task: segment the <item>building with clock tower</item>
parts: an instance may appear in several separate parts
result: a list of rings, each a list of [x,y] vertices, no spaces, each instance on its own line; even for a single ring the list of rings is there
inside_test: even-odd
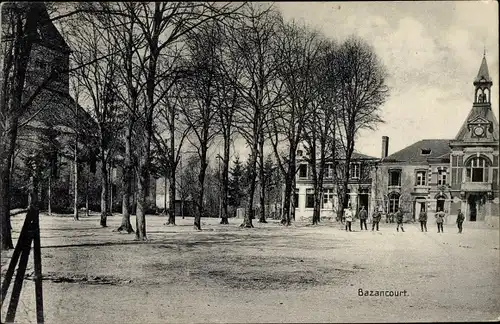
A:
[[[499,204],[498,170],[499,166],[499,125],[492,111],[491,102],[491,88],[493,84],[489,74],[486,57],[483,57],[479,71],[473,83],[474,87],[474,102],[471,110],[455,138],[450,141],[451,187],[453,196],[459,198],[461,207],[469,221],[484,221],[498,226]]]
[[[388,156],[389,138],[384,136],[382,140],[382,155],[377,167],[371,194],[371,211],[378,207],[387,215],[403,209],[407,221],[417,220],[421,210],[426,209],[431,221],[436,211],[443,210],[447,215],[445,223],[454,224],[459,208],[464,214],[467,222],[482,222],[495,227],[499,227],[499,124],[492,111],[491,102],[491,88],[493,83],[489,74],[487,62],[484,55],[477,75],[473,82],[474,94],[472,108],[454,139],[424,139]]]

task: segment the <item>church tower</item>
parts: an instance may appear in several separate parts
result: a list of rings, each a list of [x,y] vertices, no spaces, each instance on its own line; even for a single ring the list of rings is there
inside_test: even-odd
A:
[[[472,108],[454,140],[450,141],[451,154],[450,154],[451,188],[454,196],[453,200],[460,204],[467,221],[483,221],[494,226],[499,226],[499,124],[492,111],[491,102],[491,88],[493,84],[489,72],[486,58],[484,54],[477,75],[473,82],[474,90],[474,97]]]

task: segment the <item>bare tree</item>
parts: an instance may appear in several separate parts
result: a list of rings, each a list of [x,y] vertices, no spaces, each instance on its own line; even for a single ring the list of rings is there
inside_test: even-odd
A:
[[[117,55],[121,64],[116,67],[117,71],[114,82],[117,99],[124,108],[124,118],[125,122],[122,142],[124,147],[122,186],[122,222],[116,231],[121,232],[134,233],[130,220],[131,208],[132,184],[134,172],[135,150],[133,143],[134,129],[138,114],[139,106],[144,104],[144,97],[141,91],[143,84],[140,71],[143,51],[147,45],[144,36],[140,31],[136,19],[141,5],[138,3],[116,2],[114,3],[102,3],[96,4],[100,13],[97,17],[104,29],[108,30],[117,51]]]
[[[170,88],[165,96],[162,100],[160,105],[159,112],[158,124],[163,127],[168,136],[167,138],[159,134],[155,138],[155,143],[157,148],[166,159],[165,164],[165,172],[164,177],[168,178],[169,184],[168,194],[169,198],[168,217],[167,225],[175,225],[175,202],[177,194],[177,173],[181,155],[181,151],[186,139],[190,134],[191,128],[182,112],[181,106],[183,101],[181,97],[183,93],[180,82]],[[165,85],[166,82],[159,86]]]
[[[383,121],[380,115],[380,107],[388,97],[389,91],[385,81],[386,75],[385,68],[370,45],[363,40],[355,37],[350,37],[341,44],[338,54],[332,63],[334,67],[334,74],[337,79],[337,87],[338,91],[337,100],[336,129],[345,159],[341,178],[342,184],[339,188],[339,199],[342,207],[348,203],[346,195],[350,173],[350,164],[357,136],[360,129],[373,129]]]
[[[215,138],[219,133],[217,128],[213,127],[217,113],[221,106],[219,81],[221,79],[218,66],[220,61],[218,57],[218,52],[217,47],[220,46],[221,38],[220,30],[216,27],[216,22],[213,21],[206,24],[205,29],[191,35],[187,43],[190,55],[189,63],[191,71],[191,75],[185,79],[187,94],[186,100],[182,107],[188,125],[192,130],[193,136],[189,137],[188,139],[192,146],[196,148],[199,158],[200,165],[198,179],[198,189],[195,201],[198,210],[195,216],[194,226],[201,231],[201,218],[204,214],[205,182],[206,172],[208,165],[207,154],[210,146]]]
[[[286,98],[283,104],[272,109],[269,120],[271,141],[278,164],[285,177],[285,187],[282,220],[283,224],[290,225],[291,219],[291,199],[294,180],[296,172],[296,153],[298,145],[303,137],[304,124],[309,111],[309,107],[315,96],[314,88],[318,62],[320,37],[318,33],[308,31],[304,26],[300,26],[293,22],[289,23],[282,22],[280,26],[280,40],[276,54],[282,59],[278,70]],[[283,158],[278,146],[284,147],[286,159]]]
[[[87,13],[81,13],[77,23],[72,29],[70,39],[74,49],[72,56],[74,64],[84,66],[76,72],[76,76],[81,84],[82,90],[90,99],[92,113],[97,122],[97,132],[99,140],[101,177],[101,216],[100,223],[101,227],[107,227],[107,216],[109,204],[109,183],[108,170],[112,157],[112,147],[116,139],[117,99],[114,85],[119,57],[114,55],[116,48],[109,31],[101,32],[99,22],[95,15]],[[85,65],[86,61],[94,63]]]
[[[334,73],[334,67],[332,63],[336,54],[337,46],[333,41],[324,40],[320,47],[320,52],[314,80],[314,98],[310,103],[308,117],[305,122],[304,129],[304,139],[307,144],[307,150],[306,159],[309,164],[312,176],[314,191],[314,208],[312,221],[313,225],[320,222],[321,201],[321,197],[323,190],[323,185],[325,177],[333,178],[333,168],[326,169],[326,160],[332,161],[335,158],[333,154],[334,150],[334,136],[336,99],[336,77]]]
[[[146,197],[150,173],[151,145],[154,134],[153,120],[155,108],[165,94],[165,90],[159,93],[158,84],[167,77],[172,81],[171,85],[175,84],[177,77],[176,63],[177,57],[171,55],[175,50],[178,43],[184,41],[187,35],[203,26],[206,22],[215,19],[221,19],[233,13],[232,4],[219,5],[215,4],[191,2],[140,3],[138,12],[131,12],[132,16],[145,39],[147,46],[141,53],[140,60],[140,74],[144,84],[143,89],[145,96],[145,103],[140,107],[136,121],[138,129],[144,130],[136,135],[138,145],[137,150],[138,159],[136,168],[137,184],[136,239],[146,240]],[[161,60],[165,61],[161,71],[159,64]]]
[[[247,210],[242,227],[253,227],[252,220],[254,216],[254,198],[257,174],[256,170],[260,138],[264,135],[265,119],[268,112],[280,99],[279,93],[280,89],[276,82],[278,63],[274,54],[274,44],[276,40],[276,26],[280,16],[278,12],[272,8],[264,8],[258,4],[249,4],[244,7],[245,19],[241,19],[231,31],[231,38],[234,55],[242,64],[242,74],[232,79],[243,102],[235,117],[235,124],[238,130],[250,148],[250,158],[249,162],[250,174]]]
[[[216,28],[221,28],[221,44],[216,49],[219,60],[218,68],[219,78],[217,84],[219,96],[218,95],[217,123],[221,130],[221,134],[223,138],[223,156],[220,157],[223,163],[222,170],[222,197],[221,224],[228,224],[229,186],[229,172],[230,152],[231,146],[235,132],[235,115],[238,108],[242,105],[242,101],[234,82],[231,80],[237,80],[241,75],[243,71],[243,67],[239,58],[234,56],[236,52],[230,47],[236,45],[231,41],[230,30],[236,28],[236,21],[233,20],[225,24],[218,24]]]

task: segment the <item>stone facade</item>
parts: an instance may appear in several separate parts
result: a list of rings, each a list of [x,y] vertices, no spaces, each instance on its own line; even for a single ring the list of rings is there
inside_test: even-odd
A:
[[[349,202],[354,210],[359,210],[362,205],[369,211],[374,208],[372,183],[375,175],[376,165],[378,158],[373,157],[358,153],[354,153],[351,161],[350,172],[350,179],[348,185]],[[303,157],[299,157],[297,163],[298,171],[296,176],[295,203],[295,216],[296,220],[304,220],[312,217],[314,207],[312,199],[314,191],[314,184],[311,173],[311,167]],[[340,207],[337,193],[337,185],[334,180],[333,175],[333,161],[328,161],[323,184],[323,191],[321,199],[321,212],[320,217],[333,218],[334,220]],[[343,159],[337,159],[337,164],[342,165]],[[339,169],[338,174],[342,174]]]

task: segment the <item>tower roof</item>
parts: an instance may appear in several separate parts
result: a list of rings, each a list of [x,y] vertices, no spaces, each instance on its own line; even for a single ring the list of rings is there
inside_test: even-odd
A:
[[[484,55],[475,81],[476,82],[480,82],[481,79],[485,79],[487,82],[491,82],[492,81],[489,75],[489,72],[487,64],[486,58]]]

